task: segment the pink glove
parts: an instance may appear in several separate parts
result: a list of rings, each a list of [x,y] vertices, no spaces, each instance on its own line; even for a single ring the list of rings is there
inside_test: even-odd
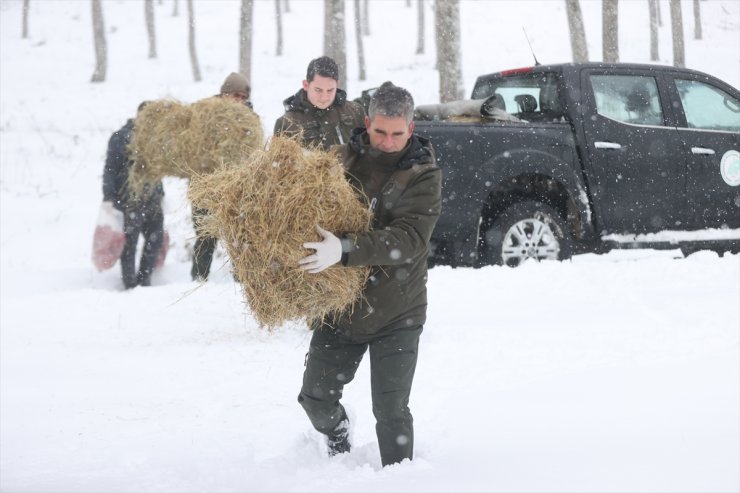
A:
[[[309,242],[302,244],[305,249],[314,249],[315,253],[304,258],[299,261],[301,268],[313,274],[318,273],[335,264],[341,260],[342,248],[340,239],[330,232],[323,229],[316,224],[316,230],[324,239],[320,242]]]

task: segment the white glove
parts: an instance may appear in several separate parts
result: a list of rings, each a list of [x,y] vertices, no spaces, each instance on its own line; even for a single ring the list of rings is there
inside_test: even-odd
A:
[[[303,248],[315,250],[315,253],[304,258],[299,261],[301,268],[313,274],[318,273],[335,264],[341,260],[342,251],[342,247],[340,239],[330,232],[323,229],[316,224],[316,230],[324,239],[320,242],[308,242],[303,244]]]

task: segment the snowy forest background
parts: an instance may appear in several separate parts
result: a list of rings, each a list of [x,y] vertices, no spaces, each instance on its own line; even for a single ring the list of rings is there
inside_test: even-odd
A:
[[[300,323],[289,323],[270,334],[259,329],[245,306],[220,248],[208,283],[200,285],[189,280],[192,223],[183,180],[166,180],[165,223],[172,239],[170,255],[150,287],[122,290],[119,267],[98,274],[90,262],[92,235],[100,201],[102,169],[108,137],[132,116],[141,100],[172,97],[188,103],[215,94],[228,73],[242,69],[241,4],[252,4],[250,71],[253,104],[269,136],[284,99],[298,90],[309,60],[324,53],[326,4],[345,7],[346,89],[351,98],[387,80],[410,89],[418,104],[437,102],[451,93],[440,84],[435,36],[435,2],[290,0],[281,4],[282,54],[277,56],[276,1],[101,0],[107,56],[104,82],[90,82],[97,66],[92,0],[1,0],[0,5],[0,491],[544,491],[737,492],[740,486],[740,256],[700,252],[684,259],[680,251],[623,250],[604,255],[579,255],[569,262],[475,269],[433,268],[429,280],[430,304],[411,403],[416,425],[416,460],[382,470],[374,430],[366,361],[344,396],[353,422],[353,453],[328,460],[296,399],[310,333]],[[675,64],[670,4],[681,4],[685,66],[710,73],[740,88],[740,3],[735,0],[668,1],[624,0],[618,2],[618,29],[602,29],[602,9],[617,2],[580,1],[588,59],[605,59],[604,46],[618,49],[620,62],[651,62],[651,5],[659,4],[662,22],[656,26],[657,64]],[[453,90],[469,95],[477,75],[534,63],[524,30],[540,63],[559,63],[578,58],[571,42],[568,11],[576,2],[555,0],[459,1],[459,19],[459,52],[441,56],[452,65]],[[353,20],[355,4],[367,13],[369,33],[357,38]],[[424,52],[419,54],[419,4],[424,13]],[[702,38],[695,39],[694,4],[700,5]],[[147,8],[153,13],[155,58],[147,29]],[[365,80],[360,80],[359,39],[364,46]],[[190,46],[197,55],[200,80],[195,80]]]

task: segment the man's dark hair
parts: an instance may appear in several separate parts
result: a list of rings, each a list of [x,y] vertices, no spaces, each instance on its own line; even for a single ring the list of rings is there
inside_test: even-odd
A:
[[[372,120],[377,113],[385,117],[405,117],[407,124],[412,122],[414,110],[414,100],[410,93],[405,89],[395,85],[390,82],[385,82],[372,94],[368,109],[368,117]]]
[[[318,75],[324,77],[331,78],[338,81],[339,79],[339,69],[337,63],[331,58],[327,56],[324,56],[311,60],[307,69],[306,79],[308,82],[312,82],[315,76]]]

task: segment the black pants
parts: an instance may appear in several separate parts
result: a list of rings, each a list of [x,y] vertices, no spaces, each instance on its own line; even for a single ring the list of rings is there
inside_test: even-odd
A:
[[[205,280],[208,278],[213,256],[217,243],[217,239],[213,237],[207,236],[201,233],[199,226],[200,218],[207,214],[207,209],[193,208],[192,215],[193,224],[196,234],[196,239],[193,251],[193,258],[191,270],[191,278],[194,280]]]
[[[331,329],[316,329],[313,334],[307,358],[302,387],[298,399],[316,430],[327,435],[333,431],[346,414],[340,401],[344,385],[352,381],[365,352],[369,348],[371,371],[371,385],[373,412],[376,419],[376,429],[382,464],[387,465],[413,458],[413,419],[408,405],[417,359],[419,338],[423,328],[419,326],[409,329],[397,330],[366,342],[358,343],[346,340]]]
[[[163,213],[160,205],[138,208],[129,206],[124,212],[124,225],[125,243],[120,260],[122,272],[122,279],[126,289],[132,288],[138,285],[147,286],[151,285],[151,275],[163,241]],[[139,234],[143,235],[144,241],[144,246],[139,263],[138,272],[136,268],[136,252]]]

